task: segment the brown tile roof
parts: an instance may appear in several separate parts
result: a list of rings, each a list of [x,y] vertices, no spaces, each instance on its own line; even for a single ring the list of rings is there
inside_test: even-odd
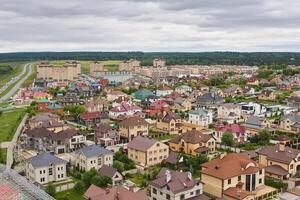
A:
[[[265,169],[265,172],[271,174],[279,175],[280,176],[284,176],[288,175],[288,171],[281,167],[282,166],[276,165],[269,165],[271,166],[267,166]]]
[[[212,138],[214,138],[211,135],[205,134],[200,131],[194,130],[192,130],[187,132],[182,134],[183,135],[176,136],[169,141],[169,142],[174,143],[179,143],[181,139],[185,141],[187,143],[198,144],[196,143],[206,142]]]
[[[267,146],[258,151],[258,155],[259,154],[267,156],[267,160],[271,160],[288,164],[294,159],[296,159],[300,152],[300,150],[294,149],[289,147],[285,147],[284,151],[280,151],[279,146],[279,144],[274,145],[276,146]]]
[[[112,178],[115,174],[117,171],[116,169],[111,166],[105,165],[103,165],[99,170],[99,174],[102,176],[107,176]]]
[[[170,123],[169,122],[174,119],[177,120],[175,119],[180,119],[180,118],[177,114],[170,111],[166,111],[168,112],[164,114],[157,117],[160,119],[164,122]]]
[[[169,155],[165,161],[166,163],[175,164],[178,162],[179,154],[175,152],[171,151]]]
[[[127,144],[127,147],[133,149],[145,152],[152,146],[157,142],[156,140],[147,138],[147,137],[138,136],[136,137],[131,141]]]
[[[133,192],[128,190],[122,186],[115,186],[111,188],[106,188],[108,189],[104,190],[101,188],[94,185],[91,185],[88,189],[84,194],[85,199],[94,200],[117,200],[115,199],[122,200],[148,200],[148,198],[145,192],[143,191]]]
[[[244,174],[254,173],[264,168],[264,166],[253,161],[249,159],[247,155],[240,154],[236,153],[232,153],[225,156],[221,159],[219,159],[213,160],[203,164],[202,167],[202,173],[211,176],[224,180],[230,178]]]
[[[235,187],[231,187],[224,191],[224,195],[235,198],[236,199],[243,199],[251,195],[253,195],[253,193],[243,190],[238,189],[240,188]]]
[[[77,134],[79,134],[78,131],[72,128],[67,129],[56,133],[48,130],[45,128],[34,128],[34,129],[26,131],[25,134],[30,137],[41,138],[48,138],[54,140],[63,140],[68,139]]]
[[[132,116],[134,117],[130,117],[120,122],[119,125],[123,127],[137,126],[144,125],[148,125],[148,122],[142,118],[137,116]]]
[[[189,179],[188,177],[188,173],[186,172],[180,172],[172,170],[169,170],[165,168],[162,168],[158,175],[156,179],[150,182],[150,186],[151,185],[155,187],[162,188],[168,186],[173,193],[176,194],[190,189],[194,187],[195,185],[200,184],[200,181],[195,179]],[[168,171],[170,173],[171,177],[170,181],[168,182],[167,183],[166,172]]]

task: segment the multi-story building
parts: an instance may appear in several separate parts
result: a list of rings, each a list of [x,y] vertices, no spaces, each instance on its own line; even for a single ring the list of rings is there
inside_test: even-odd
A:
[[[76,61],[66,61],[66,63],[62,66],[55,66],[51,65],[48,61],[42,61],[37,64],[37,79],[44,79],[48,81],[49,82],[56,82],[60,84],[65,84],[69,82],[70,81],[76,81],[81,73],[81,66],[80,62]]]
[[[118,130],[109,125],[105,124],[95,124],[97,125],[93,126],[94,134],[94,140],[96,144],[100,144],[100,145],[108,147],[109,146],[113,146],[119,143],[120,139],[120,134]]]
[[[189,114],[188,121],[189,123],[199,125],[205,127],[209,127],[207,126],[213,122],[213,116],[212,112],[211,112],[207,110],[203,109],[199,108],[201,109],[191,110],[190,110],[188,114]]]
[[[217,114],[217,118],[222,121],[226,122],[230,124],[237,123],[241,118],[241,109],[239,105],[238,104],[230,103],[226,103],[224,104],[219,106],[218,109]]]
[[[164,112],[160,115],[158,117],[156,125],[156,128],[161,130],[165,132],[169,132],[171,134],[177,134],[179,130],[179,126],[178,126],[182,121],[181,117],[176,114],[176,113],[169,111],[165,112]]]
[[[139,61],[135,59],[129,59],[131,60],[121,62],[120,64],[119,62],[119,71],[135,71],[133,70],[137,67],[140,67],[140,61]]]
[[[90,74],[92,77],[96,77],[97,73],[97,72],[101,72],[106,71],[108,70],[104,68],[103,62],[99,61],[94,61],[90,63]]]
[[[216,159],[203,164],[202,167],[202,173],[201,177],[204,184],[204,192],[213,195],[217,197],[222,197],[229,200],[237,200],[272,199],[276,199],[277,193],[277,189],[264,185],[265,175],[265,166],[257,163],[249,159],[248,155],[242,154],[232,153],[225,156],[220,159]]]
[[[166,63],[166,61],[159,58],[158,59],[154,59],[153,62],[153,67],[158,68],[160,68],[165,67]]]
[[[291,148],[286,146],[285,145],[284,143],[280,143],[273,146],[267,146],[258,151],[259,159],[259,163],[264,165],[267,166],[266,171],[266,175],[272,177],[272,178],[283,179],[287,179],[291,176],[293,176],[300,172],[300,150]]]
[[[129,141],[131,141],[134,137],[139,136],[147,136],[149,131],[149,124],[147,121],[140,117],[136,116],[132,117],[130,117],[120,122],[119,125],[120,134],[121,138],[126,139]]]
[[[150,139],[146,137],[138,136],[128,143],[127,147],[128,149],[128,157],[132,160],[139,165],[144,166],[152,166],[158,164],[160,164],[163,160],[167,158],[169,154],[169,147],[163,143],[155,140],[154,139]]]
[[[118,119],[120,117],[129,116],[133,116],[137,114],[142,112],[142,108],[139,107],[130,102],[122,101],[119,105],[115,106],[109,110],[109,117],[112,119]]]
[[[169,141],[169,145],[171,150],[178,152],[183,152],[187,154],[195,155],[202,154],[210,154],[215,152],[215,148],[216,142],[215,138],[208,134],[204,134],[200,131],[194,130],[190,130],[192,131],[187,131],[187,132],[180,135],[176,136],[170,140]]]
[[[203,185],[200,180],[194,179],[192,178],[192,174],[189,172],[180,172],[163,168],[162,168],[156,178],[150,182],[149,187],[150,185],[150,194],[151,200],[159,200],[163,199],[172,200],[183,200],[187,199],[207,200],[211,199],[203,194]]]
[[[98,170],[104,165],[106,165],[111,166],[113,162],[113,152],[104,148],[99,145],[90,145],[92,146],[87,146],[80,149],[79,149],[73,153],[75,153],[75,166],[77,167],[81,170],[83,170],[87,171],[93,168],[97,169]]]
[[[39,152],[46,152],[44,151],[51,152],[57,154],[63,153],[72,152],[82,147],[86,141],[86,136],[74,129],[68,129],[57,132],[52,131],[48,130],[45,128],[35,128],[31,130],[26,130],[21,136],[22,146],[27,149],[30,149],[35,150]]]
[[[25,170],[26,176],[27,178],[40,184],[46,184],[50,182],[57,181],[61,181],[66,179],[67,177],[66,168],[66,164],[67,162],[59,158],[48,153],[42,153],[30,158],[26,161]]]

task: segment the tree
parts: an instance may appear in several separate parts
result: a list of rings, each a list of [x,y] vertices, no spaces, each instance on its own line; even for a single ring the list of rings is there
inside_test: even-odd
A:
[[[49,183],[46,187],[45,191],[50,195],[53,197],[55,197],[56,191],[55,186],[51,183]]]
[[[113,167],[119,171],[119,172],[123,172],[125,170],[124,165],[123,163],[117,160],[116,159],[113,163]]]
[[[85,186],[85,187],[89,187],[91,184],[92,178],[99,175],[98,174],[98,173],[96,169],[92,168],[92,169],[88,171],[83,173],[82,176],[82,180]]]
[[[232,134],[227,132],[226,132],[222,135],[221,139],[222,143],[226,144],[228,146],[232,146],[234,143],[234,138]]]
[[[264,129],[263,129],[259,131],[258,138],[258,142],[261,144],[265,144],[269,143],[270,138],[270,134],[268,130]]]
[[[74,186],[74,190],[78,191],[82,191],[84,188],[84,183],[81,181],[80,181],[76,182],[76,184]]]
[[[79,119],[81,113],[85,112],[85,107],[80,105],[69,105],[64,107],[64,111],[69,112],[72,117],[77,120]]]

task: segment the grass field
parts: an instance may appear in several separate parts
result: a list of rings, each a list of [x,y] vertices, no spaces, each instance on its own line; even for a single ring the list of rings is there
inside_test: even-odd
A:
[[[33,68],[32,73],[31,75],[30,75],[28,79],[26,79],[26,80],[22,85],[21,87],[28,87],[34,80],[36,76],[36,72],[37,68],[36,69],[36,64],[34,64],[36,63],[32,64],[32,70]]]
[[[110,71],[116,71],[118,68],[118,64],[122,61],[114,60],[109,60],[107,61],[103,61],[104,67]],[[80,61],[81,65],[81,69],[82,73],[87,74],[89,74],[90,66],[91,61]],[[49,60],[50,64],[55,65],[62,65],[67,61],[65,60],[52,60],[54,61],[50,61]]]
[[[69,190],[61,192],[56,193],[55,198],[59,200],[59,199],[70,200],[84,200],[83,195],[82,197],[83,193],[82,191],[77,191],[73,189]]]
[[[0,151],[0,163],[5,164],[6,162],[7,153],[7,149],[3,148],[1,148]]]
[[[2,87],[6,82],[10,81],[10,79],[16,76],[22,71],[23,67],[26,62],[0,62],[0,65],[10,65],[14,70],[13,69],[12,73],[8,74],[0,74],[0,87]]]
[[[25,113],[25,109],[16,109],[16,110],[8,112],[4,112],[0,117],[0,142],[7,141],[11,141],[12,138],[15,132]]]

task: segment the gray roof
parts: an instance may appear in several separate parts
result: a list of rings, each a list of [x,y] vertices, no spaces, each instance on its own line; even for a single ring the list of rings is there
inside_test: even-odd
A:
[[[286,120],[287,119],[291,120],[291,121],[296,123],[296,122],[300,123],[300,115],[292,114],[288,114],[290,115],[285,115],[280,119],[282,120]]]
[[[50,154],[51,153],[42,153],[28,159],[27,162],[29,162],[32,166],[36,168],[39,167],[49,166],[51,163],[56,164],[62,164],[66,163],[66,161],[62,159]]]
[[[200,116],[207,115],[208,111],[203,109],[197,109],[195,110],[191,110],[190,109],[189,114],[200,115]]]
[[[112,178],[114,176],[117,171],[116,169],[111,166],[105,165],[103,165],[99,170],[99,175],[102,176],[107,176]]]
[[[113,155],[113,152],[109,151],[111,150],[104,149],[106,148],[99,146],[101,145],[90,145],[92,146],[87,146],[77,150],[77,151],[74,152],[77,154],[78,154],[82,153],[85,157],[89,158],[98,156],[103,155]]]
[[[261,126],[262,120],[262,119],[256,116],[250,116],[245,122],[245,124],[256,126]]]

